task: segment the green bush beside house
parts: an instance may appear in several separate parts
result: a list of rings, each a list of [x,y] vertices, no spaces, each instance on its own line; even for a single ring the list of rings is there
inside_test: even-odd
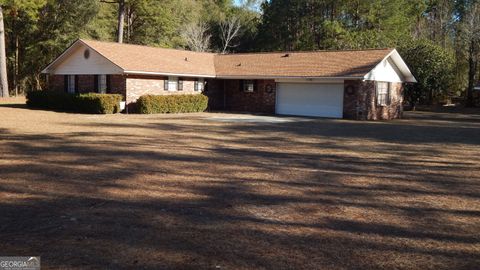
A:
[[[61,92],[47,91],[29,91],[26,96],[28,106],[34,108],[54,110],[83,113],[98,114],[111,114],[120,112],[120,103],[123,98],[121,95],[115,94],[97,94],[93,93],[83,94],[70,94]]]
[[[208,97],[199,93],[198,95],[145,95],[140,97],[137,101],[136,107],[138,112],[142,114],[169,113],[181,113],[198,112],[202,112],[206,110],[208,105]]]

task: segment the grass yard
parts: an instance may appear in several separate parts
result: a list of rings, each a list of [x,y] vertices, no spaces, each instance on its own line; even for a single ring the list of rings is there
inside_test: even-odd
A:
[[[43,269],[452,269],[478,269],[480,265],[480,115],[419,112],[406,114],[408,119],[386,122],[364,122],[326,119],[253,117],[228,114],[141,115],[83,115],[30,110],[11,102],[0,106],[0,255],[41,255]]]

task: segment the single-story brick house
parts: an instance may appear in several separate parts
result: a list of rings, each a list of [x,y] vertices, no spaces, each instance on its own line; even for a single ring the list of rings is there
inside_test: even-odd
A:
[[[142,95],[204,94],[210,97],[209,109],[254,112],[369,120],[400,118],[402,114],[403,92],[403,84],[417,82],[398,52],[394,49],[258,53],[222,54],[198,52],[86,40],[77,40],[42,72],[48,74],[49,86],[53,90],[75,93],[92,92],[122,94],[127,104],[133,104]]]

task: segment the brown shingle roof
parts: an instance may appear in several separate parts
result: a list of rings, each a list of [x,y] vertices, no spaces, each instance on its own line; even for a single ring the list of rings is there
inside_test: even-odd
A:
[[[169,49],[136,45],[124,44],[86,40],[80,40],[118,66],[126,71],[184,74],[215,76],[214,61],[214,53],[202,53],[183,50]]]
[[[345,77],[362,77],[369,72],[394,49],[386,49],[347,51],[322,51],[300,52],[255,53],[233,54],[222,55],[211,53],[203,53],[181,50],[160,48],[126,44],[85,40],[80,40],[126,71],[199,75],[223,77]]]
[[[217,76],[234,76],[297,77],[362,77],[368,73],[392,51],[392,49],[381,49],[379,50],[345,51],[324,51],[302,52],[265,53],[219,55],[215,57],[215,67]]]

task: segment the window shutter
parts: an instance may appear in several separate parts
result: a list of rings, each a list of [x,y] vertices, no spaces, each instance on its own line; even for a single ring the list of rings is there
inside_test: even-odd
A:
[[[253,91],[256,92],[258,88],[258,80],[255,80],[251,83],[253,83]]]
[[[164,80],[164,90],[167,91],[168,91],[169,82],[168,78]]]
[[[178,91],[183,91],[183,80],[179,79],[178,82]]]
[[[240,83],[240,92],[246,91],[245,90],[245,80],[241,80]]]
[[[194,91],[198,91],[198,86],[199,82],[197,81],[195,81],[194,84]]]
[[[96,93],[99,93],[99,75],[94,75],[94,89]]]
[[[68,83],[69,78],[68,75],[64,75],[64,90],[67,94],[68,92],[68,85],[69,81]]]
[[[79,77],[78,75],[74,75],[75,77],[75,84],[74,93],[79,93],[78,84],[79,86]]]
[[[106,75],[106,82],[107,86],[106,93],[111,93],[112,91],[111,75]]]

